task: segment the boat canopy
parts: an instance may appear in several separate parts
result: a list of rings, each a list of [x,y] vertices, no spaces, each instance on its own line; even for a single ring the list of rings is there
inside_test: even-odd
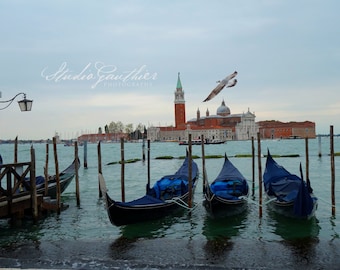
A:
[[[279,201],[284,202],[294,202],[294,213],[298,216],[308,216],[312,212],[313,208],[313,200],[310,194],[309,189],[307,183],[303,179],[296,175],[289,172],[283,167],[281,165],[277,164],[268,151],[268,154],[266,164],[266,168],[263,177],[264,186],[266,193],[270,196],[275,196]]]
[[[225,157],[224,164],[219,174],[215,180],[214,180],[210,186],[212,192],[218,196],[226,199],[237,200],[239,196],[243,196],[248,194],[248,186],[246,178],[242,175],[238,169],[231,163],[227,157]]]

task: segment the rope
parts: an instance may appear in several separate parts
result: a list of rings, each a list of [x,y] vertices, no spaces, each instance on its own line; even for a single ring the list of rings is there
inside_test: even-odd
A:
[[[215,194],[212,194],[214,195],[210,198],[212,199],[205,199],[208,200],[210,203],[212,200],[215,196]]]
[[[174,199],[166,200],[166,202],[173,203],[177,204],[177,205],[182,207],[188,210],[192,209],[188,207],[188,204],[179,198],[172,198]]]

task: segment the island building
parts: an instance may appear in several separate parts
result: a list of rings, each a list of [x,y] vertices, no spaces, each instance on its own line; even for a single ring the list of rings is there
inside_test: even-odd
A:
[[[255,122],[255,114],[248,109],[246,113],[231,114],[230,108],[226,105],[224,99],[217,109],[215,114],[210,114],[209,109],[206,110],[205,115],[201,115],[199,107],[196,112],[196,117],[186,121],[186,112],[184,94],[180,78],[180,74],[178,72],[177,85],[174,94],[175,97],[174,102],[175,126],[169,126],[149,127],[147,131],[148,138],[152,141],[183,141],[187,140],[190,133],[193,140],[200,140],[203,134],[206,141],[215,141],[215,142],[231,140],[248,140],[257,135],[258,130],[258,126]]]
[[[309,138],[316,138],[315,123],[310,121],[298,122],[293,121],[287,122],[282,122],[274,120],[269,120],[265,121],[261,121],[257,122],[259,129],[260,137],[266,139],[288,139]]]
[[[147,129],[147,138],[151,141],[187,141],[190,133],[193,140],[200,140],[203,134],[206,141],[217,142],[232,140],[250,140],[252,137],[257,138],[258,132],[261,139],[280,139],[303,138],[315,138],[315,123],[310,121],[298,122],[282,122],[275,120],[271,120],[255,122],[255,113],[250,112],[249,107],[247,112],[232,114],[230,109],[223,99],[215,114],[210,114],[209,109],[206,110],[204,115],[202,115],[199,107],[196,112],[196,117],[187,121],[184,94],[179,72],[178,74],[176,89],[174,93],[174,110],[175,126],[149,126]],[[128,134],[122,132],[113,134],[109,133],[99,134],[83,134],[78,137],[78,141],[87,141],[91,142],[108,141],[112,142],[117,141],[121,138],[128,140]]]

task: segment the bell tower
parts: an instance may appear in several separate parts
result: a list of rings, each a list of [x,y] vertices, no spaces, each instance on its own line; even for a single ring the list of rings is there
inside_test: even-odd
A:
[[[185,129],[186,124],[185,107],[184,93],[182,87],[180,77],[180,73],[178,73],[178,77],[176,89],[175,94],[175,99],[174,103],[175,105],[175,128],[178,129]]]

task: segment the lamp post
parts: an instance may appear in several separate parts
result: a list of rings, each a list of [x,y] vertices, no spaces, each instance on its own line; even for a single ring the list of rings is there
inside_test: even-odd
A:
[[[23,95],[23,99],[19,101],[18,102],[20,109],[22,112],[27,111],[31,111],[33,100],[30,100],[26,99],[26,94],[21,92],[21,93],[16,94],[14,97],[6,101],[0,101],[0,104],[4,104],[4,107],[0,108],[0,110],[3,110],[10,106],[17,96],[18,97],[19,95]],[[1,91],[0,93],[0,99],[1,97]]]

